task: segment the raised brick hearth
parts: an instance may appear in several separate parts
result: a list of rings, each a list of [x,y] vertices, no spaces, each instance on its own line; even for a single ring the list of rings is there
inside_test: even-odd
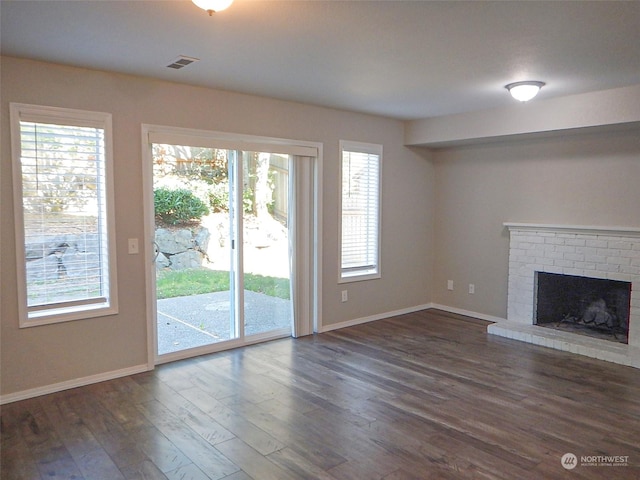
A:
[[[551,225],[504,223],[510,233],[508,296],[507,320],[490,325],[487,332],[497,335],[640,368],[640,229],[632,228],[569,226]],[[632,284],[628,345],[616,343],[534,325],[535,272],[543,272],[624,281]]]

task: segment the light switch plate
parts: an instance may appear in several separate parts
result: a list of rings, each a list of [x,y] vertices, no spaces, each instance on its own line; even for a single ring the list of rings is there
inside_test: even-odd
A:
[[[129,238],[128,241],[128,254],[138,254],[139,252],[139,248],[138,239],[136,238]]]

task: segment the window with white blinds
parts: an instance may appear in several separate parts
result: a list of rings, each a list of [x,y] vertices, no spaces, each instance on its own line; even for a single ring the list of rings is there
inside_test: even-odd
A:
[[[16,224],[18,243],[18,269],[21,280],[19,287],[23,312],[21,326],[30,326],[115,313],[115,258],[111,217],[112,213],[111,160],[111,115],[63,109],[12,104],[12,130],[15,168]]]
[[[341,160],[341,280],[361,280],[380,277],[379,253],[380,249],[380,179],[382,156],[382,145],[340,141]]]

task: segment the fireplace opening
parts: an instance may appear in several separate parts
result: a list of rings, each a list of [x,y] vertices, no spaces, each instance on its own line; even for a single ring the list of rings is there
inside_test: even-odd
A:
[[[534,323],[541,326],[628,344],[628,328],[630,315],[631,283],[621,281],[539,272],[535,272],[535,302]]]

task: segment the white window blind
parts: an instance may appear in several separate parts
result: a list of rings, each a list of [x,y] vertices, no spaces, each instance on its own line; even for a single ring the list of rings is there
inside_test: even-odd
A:
[[[81,318],[89,311],[114,308],[111,273],[112,255],[108,211],[110,186],[107,180],[107,145],[105,128],[93,126],[94,121],[78,122],[76,118],[65,118],[64,112],[58,111],[59,118],[42,117],[44,121],[33,120],[39,115],[29,115],[16,107],[17,122],[19,158],[20,205],[21,235],[23,254],[18,256],[22,265],[24,302],[26,306],[26,320],[45,319],[41,323]]]
[[[341,278],[366,277],[379,277],[380,217],[380,177],[382,150],[382,146],[347,142],[342,142],[341,147],[342,156],[341,173]]]

